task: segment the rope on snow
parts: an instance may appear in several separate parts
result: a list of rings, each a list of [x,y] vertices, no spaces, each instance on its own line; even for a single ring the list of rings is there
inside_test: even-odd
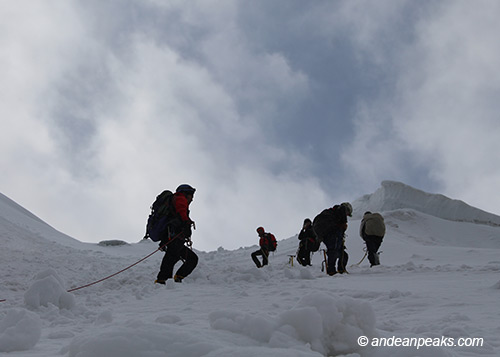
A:
[[[154,251],[138,261],[119,271],[115,273],[103,278],[93,282],[74,288],[67,290],[67,292],[71,292],[79,290],[96,284],[106,280],[119,274],[131,268],[136,265],[145,260],[157,252],[157,251],[162,250],[169,244],[180,236],[181,232],[167,242]],[[4,302],[8,300],[5,299],[0,299],[0,302]]]

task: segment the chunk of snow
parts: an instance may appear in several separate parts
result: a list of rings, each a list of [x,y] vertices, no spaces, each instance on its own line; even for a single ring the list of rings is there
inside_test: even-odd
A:
[[[322,293],[312,293],[302,298],[293,309],[283,312],[275,318],[262,315],[251,315],[226,310],[212,312],[209,316],[210,323],[212,328],[230,331],[239,334],[245,335],[262,343],[273,343],[278,338],[281,342],[281,347],[291,348],[306,344],[310,345],[311,350],[328,355],[343,353],[352,353],[360,350],[357,340],[359,336],[375,336],[375,316],[371,307],[368,303],[356,299],[333,296]],[[283,346],[283,341],[287,341],[288,346]],[[288,335],[284,338],[283,334]]]
[[[26,351],[31,349],[36,345],[40,338],[41,334],[41,319],[37,314],[23,309],[13,309],[8,311],[5,317],[0,320],[0,352]]]
[[[24,300],[26,305],[34,309],[37,309],[41,306],[48,306],[49,303],[59,307],[61,309],[72,309],[75,305],[74,296],[66,291],[62,280],[53,269],[49,269],[40,273],[35,277],[35,281],[24,294]]]

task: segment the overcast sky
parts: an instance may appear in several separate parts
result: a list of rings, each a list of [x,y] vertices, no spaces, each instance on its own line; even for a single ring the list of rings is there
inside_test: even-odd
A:
[[[236,1],[84,0],[20,1],[0,0],[0,102],[2,127],[0,133],[0,191],[61,231],[87,243],[116,238],[135,243],[142,238],[150,204],[158,193],[187,182],[198,189],[190,211],[198,226],[193,236],[194,247],[203,250],[232,249],[257,243],[256,226],[263,226],[281,239],[297,234],[305,217],[312,218],[324,208],[374,192],[383,180],[396,180],[426,191],[443,194],[500,215],[500,41],[500,1],[466,1],[342,1],[266,0]]]

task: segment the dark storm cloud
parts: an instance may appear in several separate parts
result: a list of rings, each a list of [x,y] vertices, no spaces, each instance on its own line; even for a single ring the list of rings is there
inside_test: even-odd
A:
[[[158,191],[186,182],[198,188],[192,211],[198,226],[195,239],[200,249],[212,249],[220,245],[231,248],[255,243],[255,227],[262,224],[282,238],[296,234],[303,219],[338,201],[351,200],[376,189],[381,180],[394,179],[432,191],[439,189],[456,198],[474,199],[473,204],[495,211],[490,188],[498,184],[499,170],[490,164],[498,150],[497,95],[499,85],[494,73],[499,56],[496,43],[498,5],[476,6],[469,2],[357,1],[127,1],[12,2],[4,5],[1,20],[7,35],[1,38],[3,120],[13,124],[2,129],[0,162],[6,173],[1,178],[3,192],[66,233],[90,242],[114,237],[134,242],[142,237],[147,210]]]

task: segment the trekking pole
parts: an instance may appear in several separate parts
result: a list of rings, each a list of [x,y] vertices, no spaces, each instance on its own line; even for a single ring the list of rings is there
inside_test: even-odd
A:
[[[265,249],[261,249],[263,258],[263,263],[264,261],[264,256],[267,261],[267,264],[269,264],[269,251]]]
[[[324,272],[325,270],[328,271],[327,260],[326,250],[325,249],[321,249],[323,253],[324,261],[323,259],[321,271]]]
[[[345,240],[347,235],[346,235],[344,231],[343,238],[342,251],[340,259],[341,261],[341,266],[342,266],[345,273],[349,274],[344,263],[344,260],[345,254],[348,254],[344,251],[346,251]]]
[[[293,267],[293,258],[296,256],[294,255],[288,255],[289,259],[288,263]]]

